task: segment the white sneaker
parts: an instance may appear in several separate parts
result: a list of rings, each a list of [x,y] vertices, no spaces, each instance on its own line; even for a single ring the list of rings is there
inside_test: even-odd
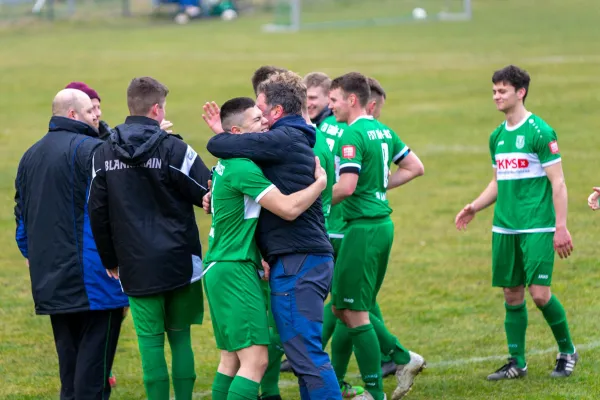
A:
[[[413,352],[409,352],[410,356],[410,360],[408,364],[398,366],[396,371],[397,387],[394,391],[392,396],[392,400],[398,400],[403,398],[411,389],[413,385],[415,377],[426,367],[426,360],[420,355]]]

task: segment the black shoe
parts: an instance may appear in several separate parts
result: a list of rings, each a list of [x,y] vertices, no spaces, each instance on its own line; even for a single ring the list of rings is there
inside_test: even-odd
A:
[[[567,377],[571,375],[578,361],[579,357],[578,353],[576,352],[573,354],[559,353],[557,357],[555,367],[551,374],[552,377]]]
[[[273,396],[263,397],[259,397],[258,400],[282,400],[281,396],[279,395],[275,395]]]
[[[382,362],[381,366],[382,374],[382,378],[384,378],[388,376],[393,375],[396,373],[397,365],[392,361],[388,361],[386,362]]]
[[[286,359],[282,361],[280,369],[280,372],[293,372],[291,364],[289,361],[289,360]]]
[[[487,380],[494,381],[508,379],[513,379],[522,378],[527,375],[527,365],[523,368],[517,368],[517,362],[515,358],[509,358],[507,363],[505,364],[493,373],[487,376]]]

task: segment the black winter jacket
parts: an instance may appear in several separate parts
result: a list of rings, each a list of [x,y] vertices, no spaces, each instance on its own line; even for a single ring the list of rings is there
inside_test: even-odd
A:
[[[131,296],[142,296],[155,294],[181,287],[200,279],[202,271],[201,246],[193,205],[201,206],[203,197],[207,192],[210,171],[192,148],[184,142],[160,129],[158,122],[145,117],[128,117],[124,124],[117,126],[107,142],[100,146],[93,157],[94,168],[89,204],[92,229],[104,267],[110,270],[118,266],[122,286],[125,293]]]
[[[48,133],[24,154],[19,164],[16,180],[15,215],[17,224],[16,239],[19,248],[24,257],[28,259],[35,310],[37,314],[57,314],[96,310],[117,309],[128,305],[128,300],[117,281],[109,277],[101,263],[91,231],[86,200],[90,185],[92,153],[103,142],[98,139],[98,133],[90,126],[82,122],[56,116],[51,118]]]
[[[307,124],[300,115],[287,116],[276,122],[267,133],[251,133],[238,135],[223,133],[214,136],[209,140],[207,148],[210,153],[219,158],[248,158],[261,167],[266,177],[284,194],[290,194],[306,188],[314,183],[315,159],[313,148],[316,141],[316,129]],[[325,227],[320,197],[312,206],[294,221],[286,221],[265,209],[261,211],[257,228],[257,242],[263,256],[271,263],[275,256],[296,253],[332,254],[333,250],[328,238]]]

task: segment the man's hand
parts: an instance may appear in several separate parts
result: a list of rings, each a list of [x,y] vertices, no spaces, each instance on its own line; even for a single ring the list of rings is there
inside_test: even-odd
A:
[[[315,172],[314,177],[315,175],[315,180],[317,181],[321,180],[325,182],[325,186],[327,182],[327,176],[326,172],[322,167],[320,163],[319,157],[315,157],[315,161],[316,163],[315,168]]]
[[[270,267],[268,263],[264,260],[261,260],[261,262],[264,272],[264,276],[263,274],[262,280],[267,281],[269,281],[270,275]]]
[[[205,195],[203,198],[202,205],[203,209],[206,213],[207,214],[211,214],[212,210],[211,209],[211,204],[212,190],[211,192],[212,186],[212,180],[208,180],[208,185],[209,191]]]
[[[107,275],[112,278],[115,279],[119,280],[119,275],[118,266],[117,268],[111,269],[107,269]]]
[[[204,113],[202,117],[211,130],[216,134],[222,133],[223,131],[220,114],[220,110],[218,106],[215,102],[207,102],[203,107]]]
[[[160,128],[170,134],[174,133],[173,132],[173,130],[169,128],[171,128],[173,127],[173,123],[167,120],[163,120],[160,124]]]
[[[572,239],[570,233],[566,227],[561,228],[557,227],[554,236],[554,249],[558,254],[561,259],[569,257],[573,249]]]
[[[593,191],[588,198],[588,205],[593,211],[600,209],[600,205],[598,204],[598,200],[600,197],[600,187],[595,187],[594,186]]]
[[[466,230],[467,225],[472,221],[476,214],[476,212],[471,202],[465,206],[457,215],[455,219],[455,225],[458,230]]]

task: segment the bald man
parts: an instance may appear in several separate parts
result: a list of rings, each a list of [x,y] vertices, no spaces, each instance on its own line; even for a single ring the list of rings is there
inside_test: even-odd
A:
[[[28,264],[36,314],[50,316],[58,356],[61,385],[60,400],[109,399],[111,390],[107,377],[111,368],[120,331],[123,309],[129,303],[118,282],[110,278],[101,263],[91,231],[86,203],[89,192],[92,160],[95,149],[102,143],[95,128],[97,118],[91,99],[84,92],[74,89],[63,89],[54,98],[48,133],[26,151],[20,161],[15,184],[16,192],[15,198],[16,238],[18,247]]]

